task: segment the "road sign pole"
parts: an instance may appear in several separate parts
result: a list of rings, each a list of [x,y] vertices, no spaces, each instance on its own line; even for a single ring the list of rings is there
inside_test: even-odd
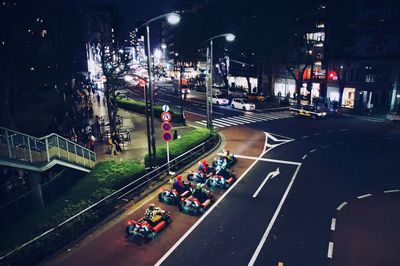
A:
[[[170,165],[169,150],[169,141],[167,141],[167,161],[168,173],[170,173]]]

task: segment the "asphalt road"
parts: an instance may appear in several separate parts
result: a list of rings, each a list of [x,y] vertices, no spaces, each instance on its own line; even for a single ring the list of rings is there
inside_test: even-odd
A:
[[[335,117],[323,119],[295,118],[283,112],[271,114],[266,118],[259,114],[248,114],[241,111],[233,111],[226,107],[216,108],[222,114],[217,117],[226,123],[226,127],[221,129],[226,139],[225,148],[238,155],[238,163],[235,167],[236,174],[243,177],[225,194],[221,191],[213,191],[221,198],[209,211],[199,219],[181,214],[174,208],[168,208],[173,214],[174,222],[153,241],[149,245],[139,246],[124,242],[122,234],[126,216],[137,219],[143,214],[143,208],[127,213],[87,236],[69,251],[47,261],[46,265],[77,265],[81,264],[104,265],[152,265],[156,263],[164,265],[278,265],[279,261],[287,265],[338,265],[335,261],[342,263],[345,256],[335,250],[343,250],[340,232],[349,232],[341,229],[339,220],[337,230],[333,232],[331,228],[332,218],[339,217],[345,203],[360,196],[400,188],[397,163],[397,153],[400,149],[400,133],[398,125],[371,122],[354,118]],[[195,98],[186,100],[184,107],[200,115],[206,112],[200,100]],[[166,104],[181,101],[174,95],[165,95],[161,98]],[[395,255],[389,257],[400,265],[400,257]],[[355,259],[352,265],[364,265],[361,259]],[[387,256],[383,252],[377,260],[384,262]],[[245,118],[227,119],[238,114]],[[385,243],[390,251],[392,243]],[[330,246],[337,240],[336,246]],[[150,196],[149,201],[156,200]],[[393,197],[394,202],[400,198]]]
[[[184,263],[189,255],[193,265],[244,265],[251,263],[258,265],[277,265],[282,262],[286,265],[330,265],[335,254],[334,249],[328,250],[332,239],[331,220],[335,217],[342,202],[370,193],[376,193],[399,187],[397,153],[400,147],[400,142],[398,126],[384,123],[373,123],[355,119],[339,118],[330,118],[323,120],[316,120],[299,118],[251,124],[255,129],[287,136],[295,140],[269,150],[263,158],[287,161],[281,163],[259,160],[237,185],[205,219],[166,258],[161,265],[175,265]],[[269,172],[274,171],[279,166],[280,174],[266,183],[256,198],[251,198],[254,192]],[[381,257],[374,260],[384,263],[400,263],[400,256],[380,254]],[[299,171],[296,177],[296,168],[288,162],[300,162]],[[353,265],[365,265],[364,260],[353,260]],[[387,241],[387,250],[392,250],[395,244]],[[264,243],[262,236],[267,236]],[[369,244],[365,244],[366,252]],[[289,185],[292,180],[293,187]]]

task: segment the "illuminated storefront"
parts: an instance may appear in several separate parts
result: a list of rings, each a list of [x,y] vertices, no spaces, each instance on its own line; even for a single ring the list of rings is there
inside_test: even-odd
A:
[[[343,92],[342,103],[342,107],[350,108],[354,108],[355,96],[356,89],[355,88],[345,87]]]

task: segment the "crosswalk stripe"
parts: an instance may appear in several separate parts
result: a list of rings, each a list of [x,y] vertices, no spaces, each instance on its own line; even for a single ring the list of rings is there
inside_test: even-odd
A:
[[[229,119],[235,122],[244,123],[250,123],[254,121],[250,120],[249,120],[245,118],[236,117],[233,117],[229,118]]]
[[[215,121],[227,124],[230,125],[228,124],[232,125],[236,125],[240,124],[236,122],[232,122],[227,118],[219,118],[221,119],[212,120]]]
[[[208,123],[204,120],[200,121],[195,121],[196,123],[206,126],[207,124]]]
[[[217,121],[213,120],[212,122],[214,126],[222,128],[227,126],[220,123]]]

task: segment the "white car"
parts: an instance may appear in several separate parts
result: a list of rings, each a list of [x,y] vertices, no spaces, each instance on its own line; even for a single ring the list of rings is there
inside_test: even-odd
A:
[[[229,103],[229,99],[226,98],[222,96],[218,95],[212,95],[212,103],[218,105],[228,105]]]
[[[233,108],[245,110],[255,110],[255,104],[254,104],[250,102],[246,99],[240,98],[234,98],[232,101],[231,105]]]

